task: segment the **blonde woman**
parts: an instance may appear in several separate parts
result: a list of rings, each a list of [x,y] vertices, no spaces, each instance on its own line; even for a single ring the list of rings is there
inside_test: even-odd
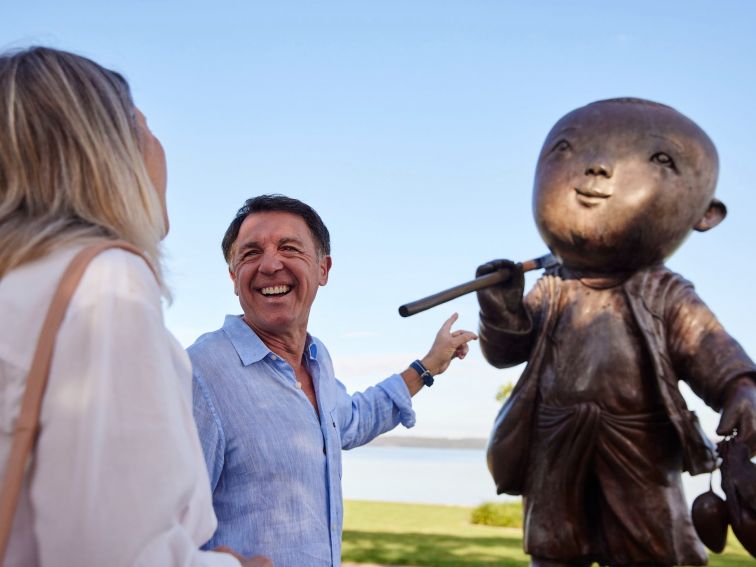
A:
[[[191,412],[191,373],[187,355],[164,326],[160,299],[167,294],[162,278],[159,244],[168,227],[165,203],[166,175],[164,150],[134,105],[124,78],[83,57],[47,48],[37,47],[0,56],[0,479],[6,467],[12,435],[36,341],[55,286],[71,258],[86,244],[105,239],[122,239],[143,251],[151,266],[138,256],[115,248],[102,253],[90,264],[72,299],[59,332],[41,412],[39,438],[22,488],[5,559],[7,566],[231,565],[262,566],[273,565],[263,557],[244,559],[231,552],[203,552],[198,549],[216,530],[208,479]]]

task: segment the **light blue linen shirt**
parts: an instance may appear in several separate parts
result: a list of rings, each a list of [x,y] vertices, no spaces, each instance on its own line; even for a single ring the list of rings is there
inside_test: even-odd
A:
[[[320,419],[297,382],[291,366],[267,348],[241,317],[228,315],[221,329],[201,336],[188,350],[193,365],[194,383],[194,414],[209,472],[218,529],[205,548],[227,545],[243,555],[264,555],[272,558],[276,567],[336,567],[340,566],[343,511],[341,484],[341,450],[360,446],[400,423],[411,428],[416,420],[409,393],[401,376],[393,375],[363,392],[350,395],[335,377],[330,356],[320,341],[308,335],[304,356],[316,392]]]

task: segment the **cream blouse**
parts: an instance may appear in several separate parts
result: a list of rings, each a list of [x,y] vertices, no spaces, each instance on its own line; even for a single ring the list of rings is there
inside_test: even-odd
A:
[[[19,502],[6,560],[6,566],[197,566],[202,565],[239,566],[231,555],[198,551],[216,529],[207,473],[191,411],[191,367],[185,352],[164,326],[159,287],[144,260],[121,249],[105,250],[89,266],[71,302],[57,338],[48,387],[42,406],[40,436]],[[27,375],[41,325],[59,277],[78,248],[67,248],[10,272],[0,280],[0,475],[4,472]]]

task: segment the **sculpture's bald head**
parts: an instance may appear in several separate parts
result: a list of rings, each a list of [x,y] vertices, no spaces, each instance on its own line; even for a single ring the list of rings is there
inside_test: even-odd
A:
[[[707,230],[720,222],[726,213],[724,206],[713,197],[718,173],[717,151],[709,138],[695,123],[670,107],[641,99],[614,99],[595,102],[571,112],[558,121],[547,137],[539,157],[534,184],[533,210],[540,233],[549,246],[567,266],[578,269],[617,272],[633,270],[663,260],[679,246],[692,229]]]

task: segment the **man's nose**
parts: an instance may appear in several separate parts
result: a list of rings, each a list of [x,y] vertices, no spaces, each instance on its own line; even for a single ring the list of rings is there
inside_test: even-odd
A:
[[[272,274],[282,269],[283,265],[277,253],[273,252],[264,252],[261,259],[258,270],[263,273],[268,274]]]
[[[613,173],[612,168],[606,160],[601,159],[591,160],[585,170],[585,175],[602,176],[606,178],[611,178]]]

